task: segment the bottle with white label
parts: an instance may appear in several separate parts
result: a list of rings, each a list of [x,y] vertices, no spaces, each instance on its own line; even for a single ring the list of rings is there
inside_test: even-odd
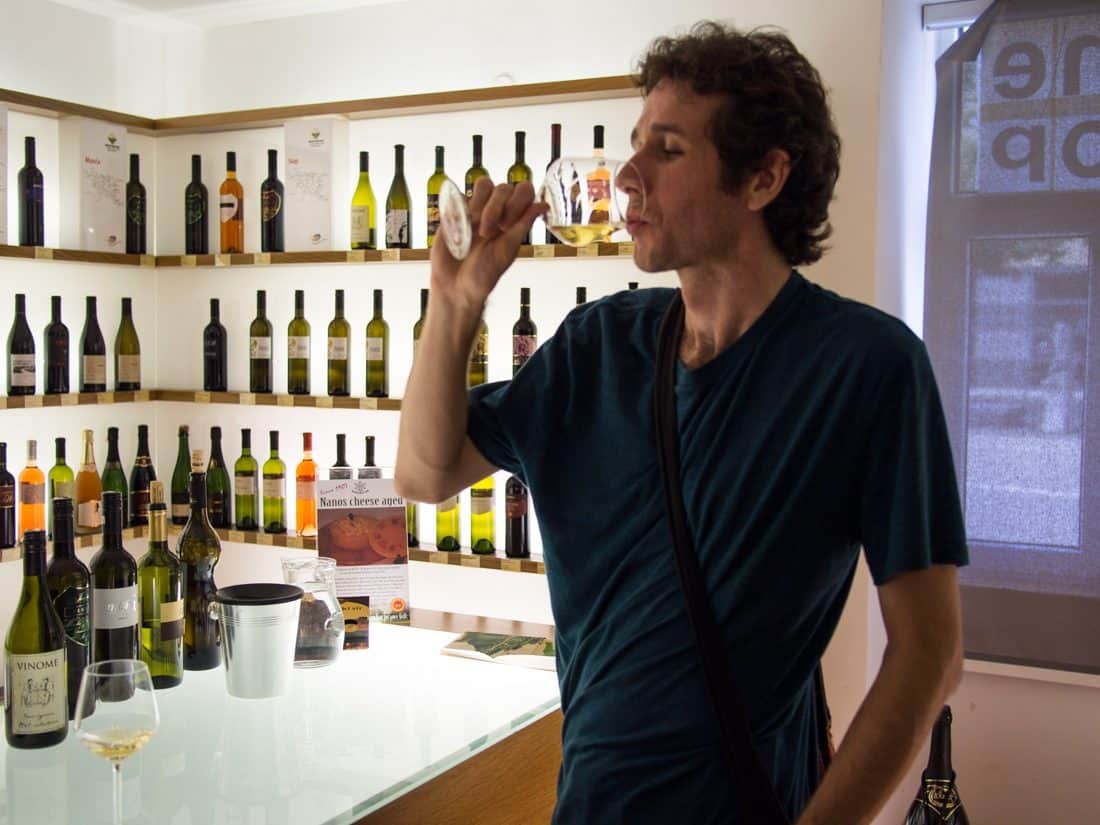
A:
[[[35,348],[33,336],[26,318],[25,294],[15,294],[15,314],[8,340],[8,363],[7,390],[9,395],[34,395],[36,388]]]
[[[383,317],[383,303],[382,290],[376,288],[373,292],[374,313],[366,328],[366,370],[367,374],[366,393],[367,397],[388,397],[388,350],[389,328]]]
[[[250,393],[269,393],[273,392],[272,334],[272,326],[266,315],[266,290],[258,290],[256,298],[257,315],[250,324],[249,337],[249,357]]]
[[[163,482],[155,481],[150,483],[149,523],[150,529],[149,550],[138,562],[138,572],[141,618],[140,632],[141,660],[148,666],[155,689],[179,685],[183,677],[182,645],[183,641],[183,597],[180,559],[168,548],[167,512]]]
[[[386,201],[386,247],[391,249],[398,248],[410,249],[411,243],[410,231],[411,221],[411,200],[404,174],[404,145],[399,144],[394,147],[395,156],[394,160],[395,170],[394,177]]]
[[[364,465],[358,468],[357,474],[359,479],[378,479],[382,478],[382,472],[375,462],[375,437],[369,435],[365,437],[365,461]]]
[[[350,383],[349,376],[350,326],[344,315],[344,289],[336,289],[335,294],[335,315],[328,327],[328,351],[327,355],[328,379],[328,395],[333,396],[348,396]]]
[[[96,465],[94,455],[93,433],[92,429],[85,429],[82,434],[83,442],[82,461],[76,477],[76,504],[77,510],[76,533],[84,535],[98,532],[102,526],[101,500],[102,496],[102,483]]]
[[[251,452],[251,430],[245,427],[241,432],[241,454],[234,466],[234,499],[233,512],[235,516],[235,526],[237,530],[257,530],[259,509],[258,472],[258,465]]]
[[[92,558],[90,567],[92,582],[92,661],[97,662],[112,659],[136,659],[139,655],[139,624],[137,570],[136,562],[122,544],[123,515],[122,510],[122,495],[113,491],[105,491],[103,495],[104,530],[102,547]]]
[[[295,314],[288,327],[288,394],[310,394],[310,325],[304,316],[304,290],[295,290]]]
[[[336,445],[337,456],[335,464],[329,468],[329,480],[340,480],[353,478],[353,469],[348,463],[346,459],[346,435],[339,432],[336,436]]]
[[[24,539],[24,576],[21,594],[5,642],[5,732],[8,744],[17,748],[39,748],[54,745],[64,740],[68,730],[68,710],[65,635],[61,621],[50,599],[46,576],[46,532],[38,529],[27,533]]]
[[[80,341],[80,392],[107,392],[105,343],[98,322],[96,300],[95,296],[86,296],[86,318]]]
[[[135,391],[141,389],[141,355],[140,344],[132,316],[132,298],[122,297],[122,315],[115,343],[115,390],[120,391]]]
[[[262,468],[263,502],[263,515],[264,531],[268,533],[286,533],[286,518],[285,465],[279,457],[279,431],[272,430],[269,434],[270,444],[270,456],[264,463]]]

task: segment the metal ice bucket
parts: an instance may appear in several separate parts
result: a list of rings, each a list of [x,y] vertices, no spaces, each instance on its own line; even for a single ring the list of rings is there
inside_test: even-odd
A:
[[[252,583],[218,589],[209,610],[211,617],[220,621],[225,663],[227,689],[230,695],[241,698],[268,698],[282,695],[286,690],[293,668],[300,604],[303,592],[298,586],[275,583]]]

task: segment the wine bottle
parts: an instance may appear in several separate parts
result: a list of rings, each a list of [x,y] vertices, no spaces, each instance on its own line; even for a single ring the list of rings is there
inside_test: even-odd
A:
[[[386,248],[410,248],[411,201],[404,175],[404,146],[398,143],[395,147],[395,174],[386,201]]]
[[[69,331],[62,321],[61,314],[61,296],[51,296],[51,322],[47,325],[44,335],[46,341],[45,386],[45,394],[61,394],[69,392]]]
[[[562,127],[560,123],[553,123],[551,126],[551,152],[550,161],[547,165],[547,169],[557,160],[561,157],[561,133]],[[560,244],[561,242],[547,227],[545,230],[545,244]]]
[[[75,498],[75,476],[72,469],[66,464],[66,441],[64,437],[56,437],[55,442],[55,463],[47,474],[47,497],[49,538],[54,540],[53,529],[55,517],[55,508],[54,499],[59,498],[65,498],[73,502]],[[70,506],[70,522],[72,522],[72,506]]]
[[[68,731],[68,709],[65,636],[61,621],[50,599],[46,577],[46,534],[42,529],[28,533],[24,545],[23,583],[20,597],[5,641],[5,665],[7,693],[5,704],[5,733],[9,745],[18,748],[37,748],[51,746],[63,741]]]
[[[7,444],[0,441],[0,548],[10,548],[15,546],[17,541],[15,503],[16,498],[15,489],[15,478],[7,469]]]
[[[366,327],[367,378],[366,385],[366,396],[371,397],[388,397],[388,385],[389,327],[383,317],[383,303],[382,290],[376,288],[373,292],[374,311],[372,319]]]
[[[149,669],[154,687],[158,689],[179,685],[183,677],[183,659],[184,609],[181,561],[168,547],[167,514],[163,482],[152,481],[149,492],[149,519],[150,529],[148,550],[138,562],[138,578],[140,610],[140,657]]]
[[[42,172],[36,166],[36,146],[34,137],[28,135],[25,139],[25,164],[18,174],[19,204],[19,244],[23,246],[45,246],[44,219],[44,184]]]
[[[257,290],[256,301],[257,313],[250,325],[249,334],[249,347],[250,393],[272,393],[273,360],[272,355],[272,326],[266,315],[266,290]]]
[[[209,253],[208,200],[207,190],[201,179],[201,155],[193,154],[191,158],[192,178],[185,190],[185,253],[189,255],[205,255]]]
[[[79,688],[84,669],[90,658],[91,630],[90,624],[91,596],[90,573],[88,567],[76,556],[74,542],[74,504],[71,498],[65,497],[50,501],[51,517],[50,525],[53,537],[53,554],[47,568],[47,584],[51,601],[60,618],[65,636],[68,706],[69,719],[74,718]]]
[[[485,383],[487,379],[488,351],[488,328],[485,319],[481,317],[469,357],[467,377],[467,384],[469,388]]]
[[[951,730],[952,714],[949,706],[944,706],[932,732],[930,754],[926,769],[922,774],[921,784],[905,820],[905,825],[970,825],[956,787],[956,775],[951,763]]]
[[[284,185],[278,180],[277,159],[277,149],[268,149],[268,176],[261,185],[261,251],[266,252],[285,252],[285,214],[283,209],[285,197]]]
[[[203,330],[203,388],[207,391],[227,391],[227,335],[225,327],[220,323],[220,299],[210,298],[210,320]]]
[[[419,547],[418,510],[416,502],[410,500],[406,500],[406,512],[407,534],[408,543],[409,547]]]
[[[191,453],[189,488],[190,507],[187,521],[180,538],[178,547],[183,583],[184,605],[183,652],[184,668],[188,670],[206,670],[218,667],[221,663],[219,623],[209,616],[209,607],[216,591],[214,572],[221,550],[219,538],[208,520],[206,506],[206,480],[202,450],[196,450]]]
[[[528,490],[518,477],[510,476],[505,485],[506,505],[505,554],[509,558],[529,558],[529,531],[528,520],[529,498]]]
[[[436,504],[436,548],[441,551],[452,552],[460,550],[460,500],[458,495]]]
[[[130,492],[129,525],[134,526],[148,525],[151,483],[156,479],[155,469],[150,456],[147,425],[138,425],[138,447],[130,477]]]
[[[137,659],[139,654],[139,621],[136,562],[122,545],[122,498],[116,491],[103,492],[103,509],[104,521],[103,546],[92,558],[90,567],[92,583],[92,662],[98,662],[113,659]]]
[[[317,478],[317,466],[312,453],[312,433],[306,431],[303,435],[303,456],[296,468],[295,478],[296,482],[296,531],[299,536],[317,536],[316,486]]]
[[[335,316],[328,326],[327,339],[328,395],[333,396],[349,396],[349,383],[350,325],[344,317],[344,289],[336,289],[335,294]]]
[[[481,134],[474,134],[472,138],[473,149],[472,154],[472,164],[465,174],[465,195],[472,198],[475,182],[482,177],[488,177],[488,170],[482,165],[483,149],[483,139]]]
[[[226,157],[226,177],[219,189],[220,241],[220,251],[225,254],[245,252],[244,242],[243,188],[236,174],[236,153],[229,150]]]
[[[514,184],[532,181],[532,171],[525,161],[525,131],[515,131],[515,157],[514,162],[507,171],[507,183]],[[530,230],[521,242],[528,246],[531,242]]]
[[[269,434],[270,454],[263,466],[263,508],[264,530],[268,533],[286,533],[285,465],[279,457],[278,451],[279,433],[273,429]]]
[[[429,289],[423,288],[420,291],[420,314],[418,320],[414,323],[413,332],[413,353],[414,361],[418,350],[419,342],[426,320],[426,316],[429,294]]]
[[[336,436],[336,445],[337,455],[336,462],[329,469],[329,480],[340,480],[353,478],[353,470],[346,460],[346,435],[339,432]]]
[[[418,504],[412,500],[406,502],[406,516],[409,547],[419,547],[418,537],[419,533],[418,522]],[[429,289],[421,288],[420,293],[420,315],[413,328],[413,356],[415,360],[426,317],[429,294]]]
[[[587,174],[586,183],[591,200],[589,220],[589,224],[607,224],[610,220],[610,212],[612,193],[611,173],[604,161],[605,154],[604,143],[604,127],[597,124],[594,128],[593,154],[598,160],[597,167]]]
[[[21,541],[27,532],[46,530],[46,510],[45,506],[46,484],[45,476],[37,462],[37,440],[28,440],[27,445],[26,465],[19,475],[18,482],[19,512],[18,523],[19,537]]]
[[[209,463],[206,471],[207,507],[209,520],[213,527],[227,529],[233,527],[232,514],[232,497],[234,493],[231,488],[229,476],[222,450],[222,434],[220,426],[213,426],[210,433],[211,443],[211,451]]]
[[[470,529],[471,537],[471,547],[474,553],[481,554],[495,554],[494,480],[491,475],[474,484],[470,489],[471,495]]]
[[[130,177],[126,187],[126,253],[131,254],[145,254],[147,249],[146,238],[146,226],[147,204],[145,187],[140,183],[140,159],[138,154],[130,154]]]
[[[86,317],[80,340],[80,392],[107,392],[106,374],[106,352],[105,343],[98,322],[95,296],[86,296]]]
[[[189,510],[190,451],[189,442],[189,425],[180,425],[178,431],[178,445],[177,456],[171,480],[170,494],[171,498],[170,518],[173,525],[183,526],[188,522]]]
[[[245,427],[241,432],[242,453],[234,465],[234,499],[235,527],[239,530],[257,530],[259,509],[258,465],[251,453],[251,430]]]
[[[375,437],[368,434],[365,438],[365,460],[363,465],[358,468],[357,475],[358,479],[379,479],[383,476],[381,470],[375,463]]]
[[[351,206],[351,249],[376,249],[376,202],[369,176],[369,153],[362,150],[359,154],[359,177],[353,194]]]
[[[122,516],[124,525],[129,523],[128,503],[129,497],[126,477],[119,453],[118,440],[119,431],[117,427],[108,427],[108,451],[101,479],[102,492],[116,492],[120,495],[122,503]]]
[[[521,290],[520,307],[520,316],[514,325],[512,331],[513,377],[533,354],[537,348],[537,327],[530,317],[530,289],[524,286]]]
[[[629,281],[628,284],[628,290],[633,291],[639,289],[639,282],[635,281]]]
[[[304,316],[304,290],[295,290],[295,314],[288,327],[288,393],[310,395],[310,342],[311,326]]]
[[[445,150],[443,146],[435,146],[435,168],[433,173],[427,181],[427,247],[432,247],[440,225],[439,196],[443,182],[447,179],[444,169],[444,154]]]
[[[76,533],[84,535],[99,532],[103,524],[102,499],[102,485],[95,461],[94,454],[93,431],[85,428],[82,434],[82,461],[76,476]]]
[[[33,336],[27,321],[25,295],[19,292],[15,297],[15,315],[8,339],[8,360],[7,387],[8,395],[33,395],[36,390],[35,349]]]
[[[132,300],[128,297],[122,297],[122,314],[115,342],[115,388],[119,391],[135,391],[141,389],[141,355],[140,344],[132,316]]]
[[[576,289],[576,305],[579,306],[587,302],[587,292],[586,287],[578,286]]]

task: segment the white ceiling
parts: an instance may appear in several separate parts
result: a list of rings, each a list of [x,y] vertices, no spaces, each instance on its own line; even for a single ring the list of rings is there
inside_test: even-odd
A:
[[[132,24],[148,26],[159,29],[210,28],[252,23],[351,8],[404,2],[408,0],[51,0],[55,3]]]

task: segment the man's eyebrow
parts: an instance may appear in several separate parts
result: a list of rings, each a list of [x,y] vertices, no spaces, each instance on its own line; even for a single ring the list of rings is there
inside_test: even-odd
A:
[[[655,123],[649,127],[649,131],[656,133],[673,134],[682,137],[686,136],[685,131],[680,127],[674,124]],[[630,141],[632,146],[637,144],[638,138],[638,131],[636,127],[631,131]]]

